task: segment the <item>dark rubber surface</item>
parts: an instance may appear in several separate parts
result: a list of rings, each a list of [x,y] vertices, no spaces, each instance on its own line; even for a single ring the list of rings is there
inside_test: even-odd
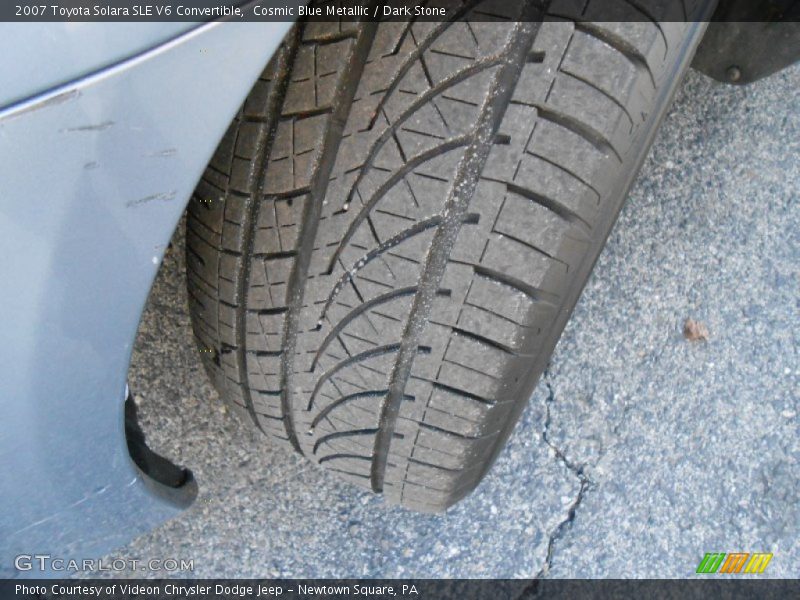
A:
[[[570,19],[554,7],[547,15],[534,3],[470,2],[455,23],[299,23],[257,83],[215,155],[191,203],[186,235],[190,306],[201,355],[221,394],[256,426],[348,480],[384,494],[390,501],[423,511],[441,511],[475,488],[505,441],[547,361],[606,238],[703,28],[691,23],[658,23],[657,2],[621,2],[654,18],[654,22],[596,23]],[[505,15],[506,22],[468,22],[472,10]]]

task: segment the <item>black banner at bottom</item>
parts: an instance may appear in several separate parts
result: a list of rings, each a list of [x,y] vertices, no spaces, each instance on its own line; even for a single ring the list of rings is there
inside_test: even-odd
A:
[[[68,600],[89,598],[102,600],[155,599],[173,600],[268,600],[279,599],[302,600],[314,598],[339,599],[400,599],[507,600],[545,598],[614,599],[631,598],[674,599],[704,599],[708,598],[747,599],[800,597],[800,580],[750,579],[735,578],[699,579],[685,580],[374,580],[228,580],[218,579],[196,580],[105,580],[101,579],[31,580],[8,579],[0,580],[0,599],[16,598],[21,600],[45,598]]]

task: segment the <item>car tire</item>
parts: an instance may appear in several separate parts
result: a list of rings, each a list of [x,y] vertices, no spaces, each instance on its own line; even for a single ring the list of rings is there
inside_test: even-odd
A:
[[[469,3],[448,22],[302,22],[296,25],[251,91],[208,166],[187,212],[188,290],[193,327],[203,360],[221,396],[255,427],[350,482],[384,494],[388,501],[421,511],[440,512],[474,490],[502,448],[543,371],[607,237],[703,31],[703,23],[673,21],[656,11],[665,3],[642,0],[625,4],[639,16],[627,22],[591,22],[587,16],[542,12],[533,2]],[[494,20],[480,10],[490,3]]]

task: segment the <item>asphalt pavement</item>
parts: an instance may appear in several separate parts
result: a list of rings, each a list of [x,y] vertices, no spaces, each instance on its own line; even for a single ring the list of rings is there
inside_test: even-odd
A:
[[[182,231],[178,231],[163,264],[140,327],[129,379],[149,441],[157,451],[194,470],[201,491],[196,504],[179,517],[113,553],[112,557],[194,559],[194,570],[179,575],[201,577],[691,577],[705,552],[773,552],[765,577],[797,577],[800,573],[800,244],[800,66],[746,88],[723,86],[692,71],[684,83],[548,369],[504,452],[477,491],[440,517],[385,506],[380,499],[347,484],[255,434],[229,414],[208,381],[193,343],[186,301]],[[708,339],[686,340],[682,328],[689,317],[704,325]]]

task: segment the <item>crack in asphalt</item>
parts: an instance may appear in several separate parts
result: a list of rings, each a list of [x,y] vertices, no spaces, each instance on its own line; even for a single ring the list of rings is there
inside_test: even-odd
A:
[[[543,565],[529,586],[525,588],[519,598],[534,598],[540,593],[539,581],[547,576],[551,566],[556,542],[563,538],[576,516],[576,512],[589,490],[596,484],[585,472],[584,465],[578,465],[571,461],[561,449],[549,439],[549,430],[552,422],[550,406],[555,402],[555,391],[550,379],[549,366],[542,375],[542,379],[548,391],[547,396],[544,401],[545,411],[545,419],[541,434],[542,439],[547,446],[551,448],[555,454],[555,459],[563,464],[580,481],[580,487],[575,498],[568,508],[566,518],[559,523],[550,534],[547,547],[547,554]]]

